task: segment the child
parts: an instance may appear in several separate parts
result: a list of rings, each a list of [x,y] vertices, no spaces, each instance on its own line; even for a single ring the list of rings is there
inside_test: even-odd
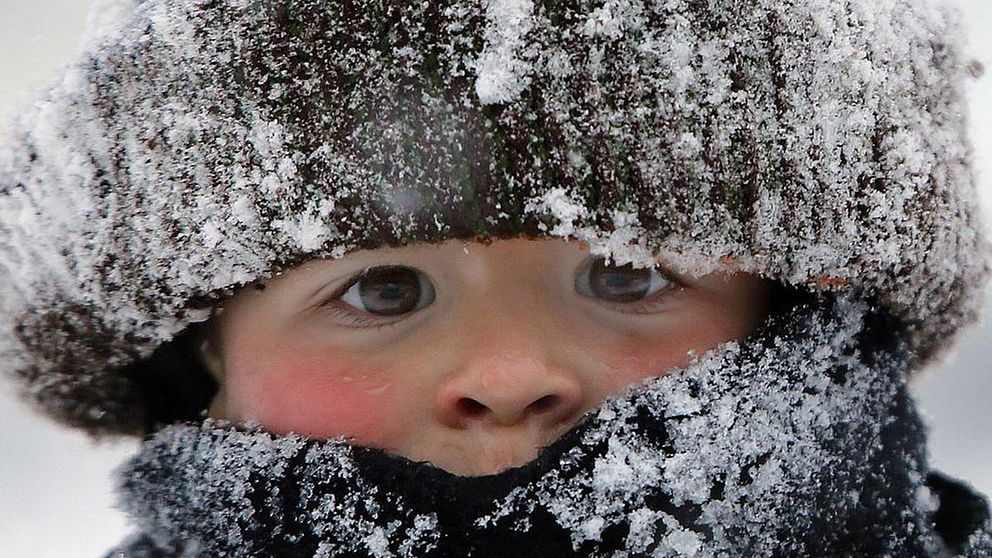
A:
[[[905,382],[975,316],[977,295],[988,273],[987,245],[978,232],[960,103],[963,62],[944,14],[917,0],[887,3],[850,0],[534,3],[527,0],[361,5],[329,0],[145,0],[134,7],[20,122],[0,162],[0,268],[10,288],[3,292],[0,351],[25,393],[60,420],[98,434],[144,434],[142,449],[120,473],[122,504],[138,528],[111,556],[741,556],[803,555],[984,556],[992,552],[985,499],[926,467],[924,433]]]

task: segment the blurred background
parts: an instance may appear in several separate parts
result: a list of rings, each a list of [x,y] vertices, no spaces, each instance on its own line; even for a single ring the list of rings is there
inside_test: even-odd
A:
[[[129,532],[121,514],[114,509],[112,470],[138,447],[134,441],[94,444],[83,435],[54,425],[23,407],[13,396],[9,384],[0,384],[0,556],[41,558],[100,557]],[[957,351],[918,379],[914,387],[931,427],[931,457],[934,467],[967,481],[986,494],[992,494],[992,324],[992,320],[987,320],[962,337]],[[92,0],[0,0],[0,122],[6,121],[45,86],[68,60],[78,53]],[[971,55],[987,67],[986,76],[970,85],[972,131],[981,194],[992,225],[992,33],[992,0],[941,0],[959,7],[969,32]]]

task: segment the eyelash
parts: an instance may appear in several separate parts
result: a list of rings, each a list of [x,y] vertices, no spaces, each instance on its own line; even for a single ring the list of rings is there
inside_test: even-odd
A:
[[[369,317],[345,308],[352,308],[351,306],[341,301],[341,297],[352,287],[363,278],[368,270],[351,277],[348,282],[338,289],[317,307],[318,310],[329,314],[349,327],[365,329],[384,329],[398,324],[406,316],[401,316],[392,320],[379,317]]]
[[[382,318],[369,318],[355,312],[343,309],[341,306],[347,306],[339,300],[340,294],[321,304],[320,308],[325,310],[335,318],[343,322],[345,326],[367,329],[382,329],[394,326],[399,323],[402,319],[387,320]]]
[[[613,310],[620,313],[638,315],[655,313],[661,311],[665,304],[663,303],[672,296],[688,289],[683,283],[673,278],[668,279],[673,283],[670,287],[662,289],[651,295],[647,298],[636,302],[623,304],[598,300],[594,301]],[[662,300],[653,300],[658,297]]]

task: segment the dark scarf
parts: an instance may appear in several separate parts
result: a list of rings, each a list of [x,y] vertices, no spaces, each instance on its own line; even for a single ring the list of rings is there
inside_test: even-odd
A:
[[[992,552],[983,506],[953,524],[960,533],[952,540],[934,530],[940,493],[926,487],[925,434],[905,386],[906,351],[886,319],[873,315],[864,304],[840,298],[777,318],[747,342],[727,344],[702,356],[686,368],[632,388],[587,414],[583,422],[527,465],[487,477],[456,477],[437,468],[340,442],[271,435],[257,428],[215,423],[172,425],[149,437],[139,454],[121,470],[121,502],[141,531],[122,547],[127,556],[515,557],[546,556],[658,557],[665,556],[943,556],[958,552],[980,557]]]

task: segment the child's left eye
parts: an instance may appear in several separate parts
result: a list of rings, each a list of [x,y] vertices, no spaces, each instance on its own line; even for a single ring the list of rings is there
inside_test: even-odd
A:
[[[403,315],[420,309],[432,303],[436,297],[433,285],[422,273],[412,268],[401,266],[383,266],[369,269],[356,278],[340,296],[339,300],[358,310],[377,316],[389,317]]]

